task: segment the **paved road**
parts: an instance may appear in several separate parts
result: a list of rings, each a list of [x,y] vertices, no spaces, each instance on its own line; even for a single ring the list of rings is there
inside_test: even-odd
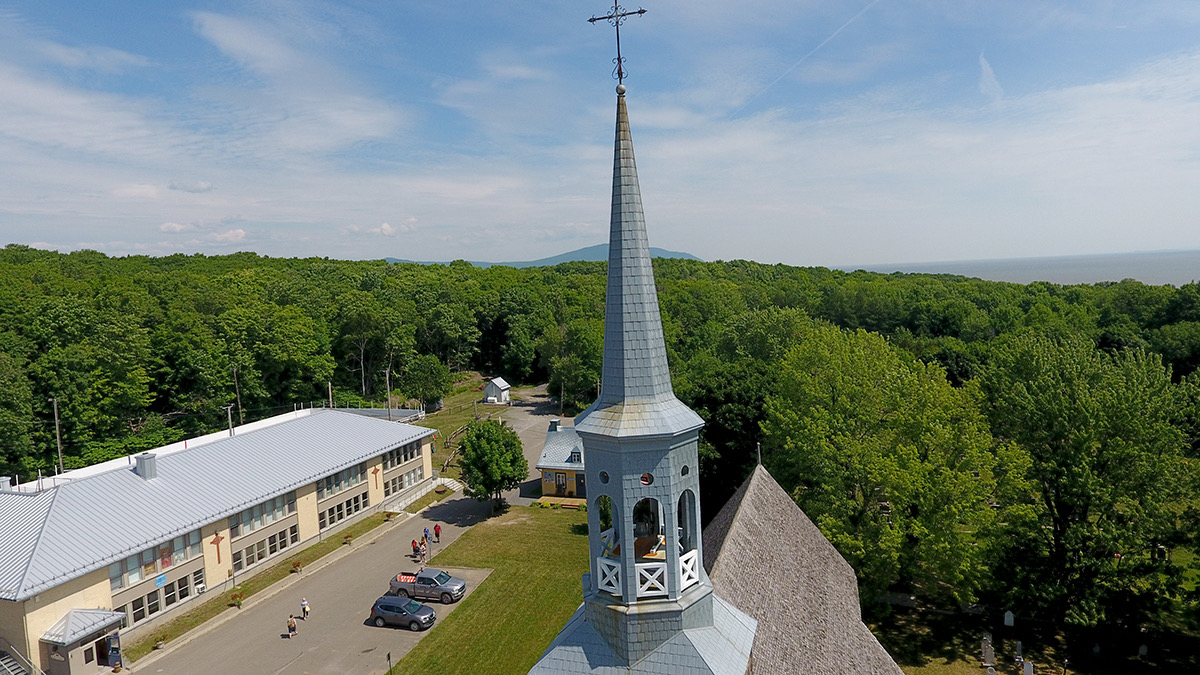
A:
[[[488,515],[490,505],[455,497],[394,525],[371,544],[362,543],[336,562],[281,582],[285,587],[270,597],[247,605],[200,636],[169,649],[159,658],[150,657],[135,665],[131,672],[177,675],[342,675],[346,673],[372,675],[386,672],[386,655],[390,650],[394,664],[427,632],[415,633],[403,629],[377,628],[366,623],[374,600],[387,591],[390,575],[418,567],[411,559],[411,539],[419,539],[424,528],[442,523],[442,547]],[[295,639],[286,639],[287,615],[298,612],[301,598],[306,596],[312,607],[311,619],[299,622],[299,633]],[[455,574],[468,580],[468,595],[486,578],[487,570],[455,570]],[[458,605],[432,604],[440,622]],[[436,556],[430,565],[437,567]]]
[[[502,417],[516,431],[521,439],[529,470],[528,479],[519,489],[506,492],[502,495],[511,504],[528,505],[540,495],[540,474],[535,467],[539,459],[551,419],[560,418],[567,424],[571,422],[570,418],[559,416],[556,404],[552,402],[546,392],[545,384],[536,388],[522,389],[519,393],[523,400],[514,403]]]

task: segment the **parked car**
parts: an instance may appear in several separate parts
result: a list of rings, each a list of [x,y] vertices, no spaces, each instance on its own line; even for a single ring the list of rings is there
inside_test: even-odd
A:
[[[376,600],[371,610],[370,621],[377,627],[388,625],[406,626],[413,631],[417,631],[431,627],[436,619],[436,615],[433,609],[412,599],[385,595]]]
[[[394,595],[419,599],[440,600],[444,605],[460,600],[465,593],[466,583],[463,579],[454,577],[443,571],[431,568],[427,568],[418,572],[400,573],[390,581],[390,592]]]

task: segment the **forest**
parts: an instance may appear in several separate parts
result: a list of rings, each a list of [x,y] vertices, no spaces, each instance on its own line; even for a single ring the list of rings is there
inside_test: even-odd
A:
[[[1150,286],[1133,280],[1089,285],[1011,284],[944,275],[866,273],[754,263],[655,259],[655,271],[676,394],[706,420],[700,446],[703,515],[713,516],[753,468],[760,445],[763,463],[855,568],[867,609],[888,591],[910,594],[935,607],[990,603],[1062,625],[1142,627],[1193,634],[1200,632],[1200,470],[1200,285]],[[603,352],[604,262],[523,268],[268,258],[249,253],[222,256],[114,257],[87,250],[64,254],[10,244],[0,252],[0,474],[28,480],[57,471],[56,403],[66,470],[118,457],[226,426],[229,405],[235,420],[251,421],[334,397],[338,406],[395,397],[431,401],[447,392],[456,372],[473,370],[519,383],[546,383],[570,415],[595,398]]]

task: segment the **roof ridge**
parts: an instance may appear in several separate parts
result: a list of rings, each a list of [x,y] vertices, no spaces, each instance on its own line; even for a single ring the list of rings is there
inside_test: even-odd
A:
[[[730,533],[734,531],[734,525],[738,522],[741,510],[741,506],[753,478],[753,473],[746,479],[738,489],[726,502],[718,512],[709,526],[720,521],[727,509],[732,509],[727,526],[719,532],[720,536],[710,540],[704,536],[702,531],[701,539],[702,545],[706,541],[711,541],[713,547],[711,557],[704,551],[704,561],[711,561],[712,568],[707,572],[710,576],[717,571],[721,558],[721,553],[729,537]]]
[[[37,530],[36,540],[25,562],[25,567],[16,586],[14,600],[20,599],[23,595],[25,588],[26,580],[36,558],[46,533],[46,524],[49,520],[51,514],[58,500],[59,493],[57,488],[63,486],[57,486],[50,490],[51,494],[49,498],[50,504],[45,510],[40,526]]]

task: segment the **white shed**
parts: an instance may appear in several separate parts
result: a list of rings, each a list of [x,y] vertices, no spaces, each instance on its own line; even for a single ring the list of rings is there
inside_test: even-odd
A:
[[[506,404],[510,403],[510,386],[502,377],[496,377],[489,381],[484,388],[484,402],[489,403],[493,403]]]

